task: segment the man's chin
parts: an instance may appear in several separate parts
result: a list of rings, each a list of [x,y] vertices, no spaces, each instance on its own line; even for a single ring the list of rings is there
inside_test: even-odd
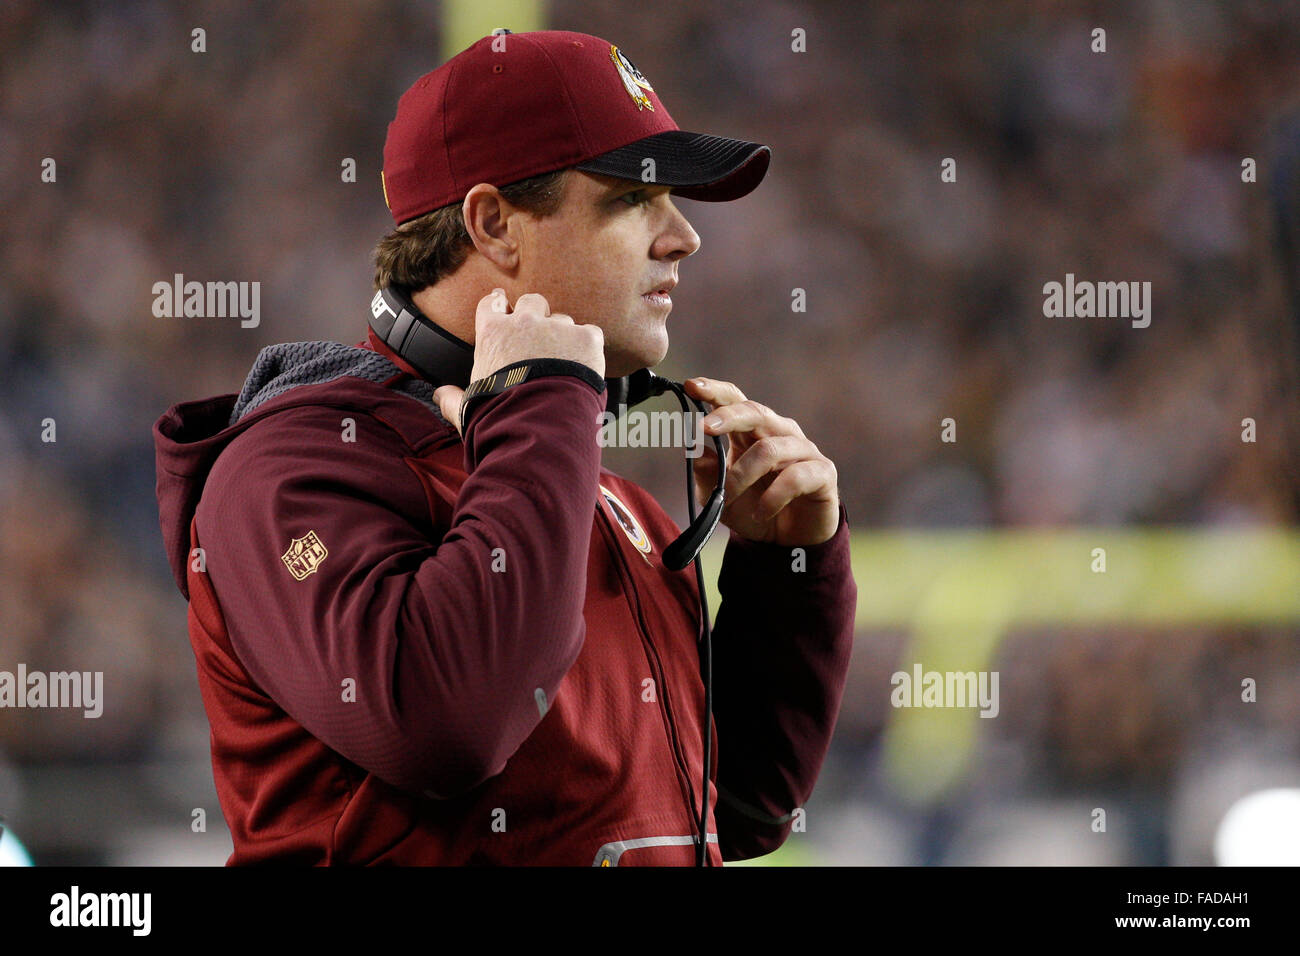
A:
[[[607,353],[605,378],[620,378],[644,368],[654,368],[664,360],[669,349],[666,336],[661,345],[650,345],[643,349],[630,353],[622,353],[616,356]]]

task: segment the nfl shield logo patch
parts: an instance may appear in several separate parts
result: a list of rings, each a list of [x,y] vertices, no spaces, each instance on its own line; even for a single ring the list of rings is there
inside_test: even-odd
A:
[[[303,580],[309,575],[315,572],[328,554],[326,547],[313,530],[303,537],[292,539],[289,549],[282,555],[282,559],[289,570],[297,580]]]

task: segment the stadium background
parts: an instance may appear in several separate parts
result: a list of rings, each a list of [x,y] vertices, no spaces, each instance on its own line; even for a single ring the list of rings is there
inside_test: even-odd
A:
[[[173,402],[237,390],[260,347],[279,341],[362,338],[371,280],[369,249],[391,225],[378,186],[383,136],[399,95],[415,78],[493,27],[572,29],[604,36],[627,51],[683,126],[773,144],[773,169],[758,192],[735,204],[680,203],[704,242],[680,270],[666,374],[721,377],[794,419],[836,464],[852,524],[860,602],[854,661],[834,744],[800,833],[766,863],[1211,863],[1221,818],[1239,796],[1300,783],[1300,537],[1297,533],[1296,316],[1275,244],[1277,187],[1296,134],[1300,17],[1294,4],[1262,2],[664,3],[49,3],[9,0],[0,10],[0,669],[104,670],[105,715],[0,709],[0,817],[39,863],[223,863],[230,845],[215,797],[183,603],[165,567],[153,492],[152,422]],[[920,662],[928,669],[999,671],[999,716],[892,708],[890,675]],[[1084,279],[1153,282],[1152,321],[1044,318],[1041,286],[1070,272]],[[151,285],[180,271],[189,279],[261,281],[261,321],[154,318]],[[686,515],[678,453],[611,450],[609,466],[645,484],[681,523]],[[1258,161],[1259,183],[1241,182],[1242,158]],[[940,183],[942,158],[957,159],[957,182]],[[40,181],[42,158],[57,159],[57,182]],[[57,443],[40,441],[44,418],[57,420]],[[357,183],[341,181],[343,158],[356,159]],[[951,417],[958,440],[940,442],[940,420]],[[807,312],[791,312],[792,289],[805,289]],[[1257,680],[1258,701],[1242,701],[1242,679]],[[1089,49],[1096,26],[1106,29],[1107,52]],[[193,28],[206,30],[206,53],[191,52]],[[1107,572],[1090,570],[1096,547],[1107,549]],[[1258,441],[1240,440],[1245,417],[1257,421]],[[791,51],[794,29],[806,31],[806,53]],[[722,535],[705,555],[716,576]]]

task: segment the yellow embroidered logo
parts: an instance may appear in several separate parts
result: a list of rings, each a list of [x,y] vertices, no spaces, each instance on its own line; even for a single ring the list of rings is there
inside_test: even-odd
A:
[[[329,553],[313,529],[305,537],[292,539],[289,549],[282,555],[282,559],[289,570],[297,580],[303,580],[309,575],[315,572]]]
[[[627,57],[617,46],[611,45],[610,54],[612,60],[630,97],[637,106],[638,110],[645,109],[655,110],[651,101],[642,90],[653,92],[653,88],[646,79]]]
[[[636,548],[644,554],[648,554],[652,549],[648,536],[627,507],[608,489],[600,484],[599,488],[615,518],[625,534]]]

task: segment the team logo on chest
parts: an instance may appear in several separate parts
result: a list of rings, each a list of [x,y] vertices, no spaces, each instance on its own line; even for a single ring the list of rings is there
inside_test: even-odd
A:
[[[634,546],[644,554],[649,554],[653,550],[648,536],[631,512],[606,486],[600,485],[600,490],[609,508],[617,522]]]
[[[328,554],[326,547],[313,530],[303,537],[292,539],[289,549],[281,556],[286,566],[296,579],[300,581],[316,571]]]

